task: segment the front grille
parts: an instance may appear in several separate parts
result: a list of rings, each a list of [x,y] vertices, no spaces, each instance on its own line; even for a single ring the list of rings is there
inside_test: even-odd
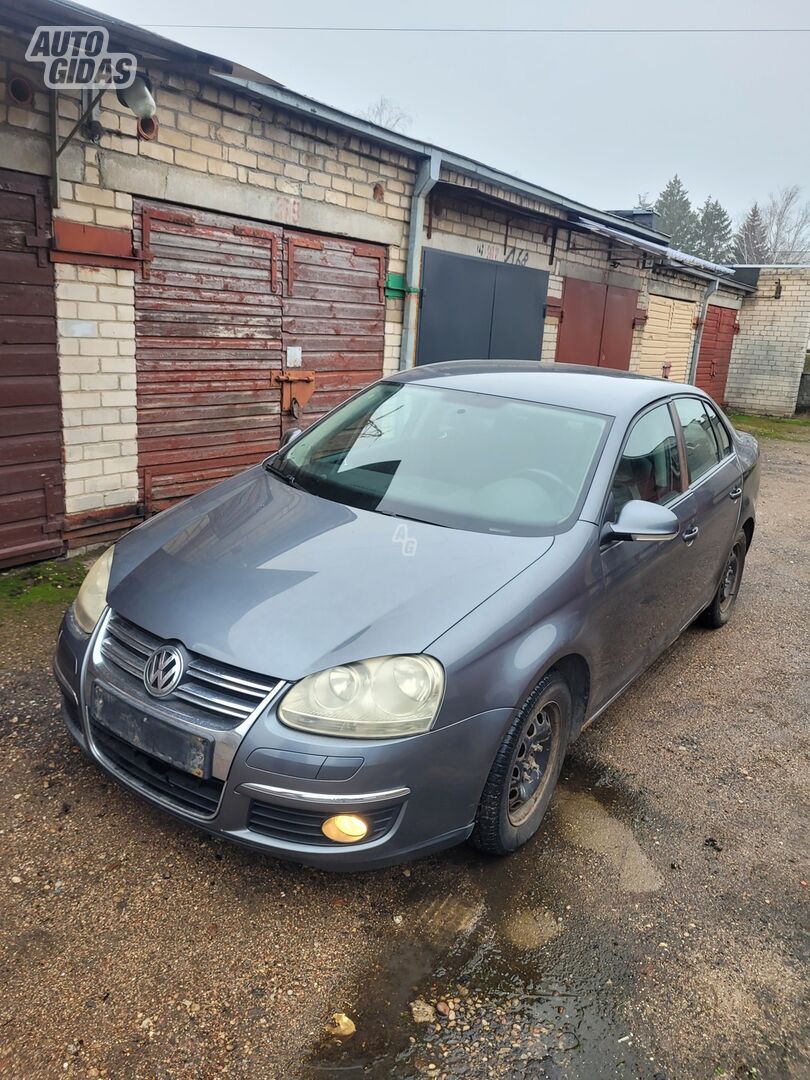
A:
[[[188,661],[180,684],[164,702],[181,701],[188,707],[183,711],[190,718],[205,723],[215,719],[217,726],[235,726],[247,718],[265,698],[279,687],[280,681],[244,672],[239,669],[188,652]],[[114,612],[108,620],[100,648],[104,659],[135,681],[130,689],[140,695],[146,694],[142,678],[149,655],[166,643],[162,639],[144,630]]]
[[[351,847],[328,839],[321,831],[321,825],[331,816],[328,812],[270,804],[252,800],[249,807],[248,828],[265,836],[291,843],[335,847]],[[358,812],[371,823],[371,830],[363,842],[378,839],[391,829],[401,808],[396,806]]]
[[[145,792],[162,798],[172,803],[180,809],[211,817],[218,807],[224,782],[216,778],[200,779],[138,749],[100,725],[91,722],[93,742],[106,760]]]

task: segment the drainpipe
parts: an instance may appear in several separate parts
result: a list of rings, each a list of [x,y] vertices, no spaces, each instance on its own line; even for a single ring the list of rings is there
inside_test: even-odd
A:
[[[688,378],[688,383],[695,385],[700,350],[705,322],[710,299],[718,291],[720,284],[720,278],[711,281],[704,291],[700,315],[700,320],[693,345]]]
[[[406,267],[406,291],[404,303],[403,325],[399,366],[400,370],[413,366],[415,359],[415,350],[419,303],[425,208],[427,197],[439,179],[442,158],[438,152],[432,151],[428,157],[424,158],[418,170],[412,198]]]

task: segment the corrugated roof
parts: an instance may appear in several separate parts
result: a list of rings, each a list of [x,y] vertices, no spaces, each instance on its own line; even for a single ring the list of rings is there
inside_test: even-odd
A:
[[[668,246],[636,237],[624,230],[589,221],[582,221],[583,227],[594,233],[660,256],[685,267],[703,271],[714,276],[733,277],[734,267],[712,262]]]

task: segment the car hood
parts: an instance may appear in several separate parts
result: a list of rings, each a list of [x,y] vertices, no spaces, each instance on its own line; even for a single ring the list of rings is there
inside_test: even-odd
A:
[[[161,638],[179,640],[189,649],[254,672],[292,680],[329,666],[374,656],[425,650],[436,638],[549,549],[551,537],[510,537],[460,531],[391,517],[335,503],[288,486],[258,466],[142,524],[117,543],[108,592],[110,607]]]

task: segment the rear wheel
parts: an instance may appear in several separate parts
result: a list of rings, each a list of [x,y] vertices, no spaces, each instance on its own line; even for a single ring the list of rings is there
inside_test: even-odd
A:
[[[482,851],[498,855],[510,853],[526,842],[537,830],[549,804],[561,770],[570,734],[572,711],[571,689],[559,673],[551,671],[544,677],[518,712],[499,750],[483,791],[471,840]]]
[[[714,629],[722,627],[729,621],[739,593],[745,562],[747,547],[747,540],[744,532],[740,531],[736,537],[724,568],[720,583],[711,603],[701,616],[701,621],[707,626]]]

